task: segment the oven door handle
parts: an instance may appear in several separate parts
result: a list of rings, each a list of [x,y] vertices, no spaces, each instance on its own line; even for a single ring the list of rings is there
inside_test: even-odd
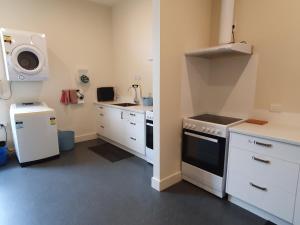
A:
[[[205,140],[210,141],[216,143],[220,142],[218,141],[220,140],[216,139],[200,135],[188,132],[184,132],[184,134],[190,136]]]

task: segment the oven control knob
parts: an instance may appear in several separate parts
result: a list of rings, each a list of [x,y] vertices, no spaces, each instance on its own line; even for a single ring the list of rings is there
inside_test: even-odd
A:
[[[213,131],[209,128],[207,128],[207,132],[210,133]]]

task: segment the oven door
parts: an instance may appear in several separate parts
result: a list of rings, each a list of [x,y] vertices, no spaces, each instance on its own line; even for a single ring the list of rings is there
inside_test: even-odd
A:
[[[146,120],[146,147],[149,149],[153,149],[153,121],[149,120]]]
[[[183,130],[182,158],[183,161],[213,174],[223,177],[225,158],[226,143],[226,139],[224,138],[193,131],[187,130]]]

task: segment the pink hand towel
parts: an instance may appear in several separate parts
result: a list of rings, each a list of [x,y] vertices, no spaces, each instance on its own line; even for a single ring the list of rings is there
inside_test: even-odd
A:
[[[69,91],[69,96],[71,105],[72,104],[78,104],[78,101],[77,90],[72,90],[74,89],[70,90]]]
[[[68,105],[70,102],[69,94],[69,90],[62,90],[60,102],[65,105]]]

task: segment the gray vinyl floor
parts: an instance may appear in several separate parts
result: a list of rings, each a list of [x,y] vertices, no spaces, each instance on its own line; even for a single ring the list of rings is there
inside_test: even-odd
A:
[[[74,151],[62,154],[60,158],[56,160],[24,168],[19,167],[16,160],[11,160],[9,164],[4,167],[0,167],[0,225],[7,225],[164,225],[261,225],[266,224],[264,220],[224,200],[219,199],[212,195],[186,182],[182,182],[163,192],[159,193],[152,189],[150,184],[152,173],[152,166],[142,160],[135,157],[112,163],[87,149],[97,144],[97,140],[78,144]]]

